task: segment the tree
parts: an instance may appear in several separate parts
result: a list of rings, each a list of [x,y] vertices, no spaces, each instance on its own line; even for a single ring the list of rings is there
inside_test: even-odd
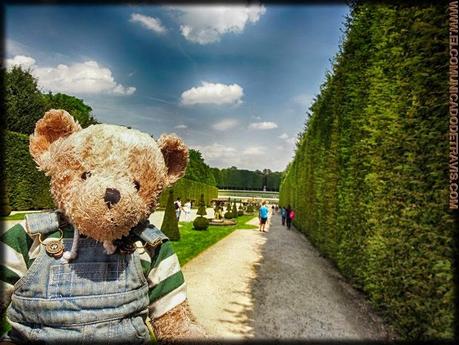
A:
[[[43,96],[46,104],[46,109],[64,109],[74,117],[84,129],[90,125],[99,123],[95,119],[92,114],[92,108],[84,103],[84,101],[78,98],[64,94],[60,93],[55,94],[49,93]]]
[[[205,162],[200,151],[193,149],[189,149],[189,162],[185,174],[185,178],[204,183],[212,186],[216,186],[216,180],[213,173],[211,169]]]
[[[15,66],[10,70],[3,69],[2,72],[5,76],[5,128],[9,130],[26,134],[31,134],[34,130],[36,122],[43,116],[46,109],[45,101],[37,86],[37,80],[31,74],[29,70],[23,70],[20,66]]]
[[[173,189],[170,189],[168,199],[166,206],[163,222],[161,226],[161,231],[172,241],[176,241],[180,240],[180,234],[178,225],[178,221],[176,217]]]

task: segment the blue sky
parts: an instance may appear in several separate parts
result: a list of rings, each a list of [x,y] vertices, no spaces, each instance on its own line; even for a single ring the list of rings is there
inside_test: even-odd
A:
[[[309,5],[238,5],[226,6],[221,4],[216,6],[175,6],[125,5],[72,6],[66,5],[6,6],[5,22],[7,65],[19,64],[30,68],[44,91],[63,92],[81,98],[93,108],[93,112],[98,121],[130,126],[149,133],[156,137],[165,132],[174,132],[181,136],[189,146],[200,150],[209,165],[220,167],[238,166],[238,168],[283,170],[292,157],[296,135],[303,127],[307,109],[330,68],[330,61],[337,52],[348,7],[343,4]]]

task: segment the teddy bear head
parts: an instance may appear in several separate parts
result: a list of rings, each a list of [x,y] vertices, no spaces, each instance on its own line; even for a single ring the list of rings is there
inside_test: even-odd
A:
[[[51,192],[56,205],[80,232],[98,241],[111,241],[127,235],[132,227],[147,219],[154,210],[161,191],[183,176],[188,162],[188,149],[180,138],[174,135],[162,135],[157,142],[150,135],[137,130],[115,125],[103,124],[92,125],[84,129],[66,111],[53,109],[45,113],[44,117],[37,122],[34,133],[30,137],[30,152],[38,166],[51,179]]]

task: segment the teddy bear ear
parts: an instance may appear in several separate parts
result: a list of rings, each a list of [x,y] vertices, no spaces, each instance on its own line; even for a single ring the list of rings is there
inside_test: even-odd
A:
[[[34,132],[29,139],[29,150],[32,156],[40,166],[41,156],[48,151],[49,147],[52,143],[60,138],[66,137],[75,132],[81,130],[81,126],[74,119],[69,113],[64,110],[58,110],[52,109],[47,112],[44,115],[36,124]]]
[[[164,134],[159,137],[158,143],[164,158],[168,171],[168,180],[169,184],[172,184],[182,177],[185,173],[186,168],[188,163],[189,152],[188,148],[180,138],[174,134]]]

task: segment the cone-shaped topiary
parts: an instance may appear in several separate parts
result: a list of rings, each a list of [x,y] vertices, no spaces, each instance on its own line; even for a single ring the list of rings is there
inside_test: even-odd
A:
[[[163,222],[161,226],[161,231],[172,241],[176,241],[180,240],[180,234],[178,225],[178,221],[176,215],[174,203],[174,198],[173,191],[172,188],[169,192],[169,194],[166,206]]]
[[[232,211],[233,215],[233,218],[237,218],[238,214],[236,203],[234,200]]]
[[[247,213],[253,213],[254,211],[253,205],[250,203],[247,207]]]
[[[197,213],[198,215],[203,216],[207,215],[205,202],[204,199],[204,194],[201,194],[200,202],[199,203],[199,207]]]

